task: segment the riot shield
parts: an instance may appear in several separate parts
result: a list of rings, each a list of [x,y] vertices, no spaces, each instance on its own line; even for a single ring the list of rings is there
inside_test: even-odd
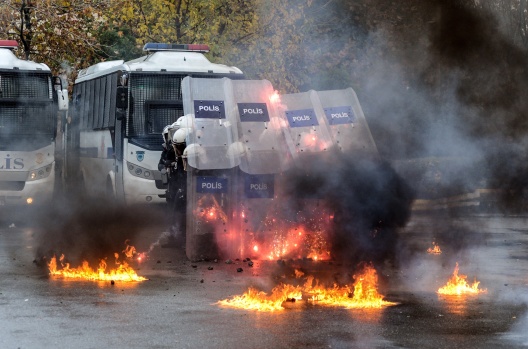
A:
[[[182,95],[185,115],[193,115],[192,132],[188,137],[187,142],[188,149],[187,156],[188,164],[193,168],[201,170],[224,169],[232,168],[240,164],[240,159],[239,155],[229,151],[231,144],[238,142],[236,129],[237,111],[231,95],[231,80],[226,78],[220,79],[206,79],[186,77],[182,82]]]
[[[316,91],[324,111],[325,121],[328,126],[333,142],[343,153],[358,154],[360,153],[377,157],[378,153],[376,145],[372,137],[371,133],[356,95],[352,88],[348,88],[342,90]]]
[[[270,99],[274,94],[274,90],[270,82],[266,80],[238,80],[232,82],[234,100],[238,110],[237,126],[239,143],[232,146],[232,151],[240,154],[240,168],[243,172],[253,175],[278,173],[285,170],[289,165],[289,158],[282,128],[280,127],[282,123],[278,122],[279,117],[277,109]]]
[[[291,94],[281,95],[281,106],[289,127],[284,129],[287,143],[291,153],[295,160],[304,154],[317,153],[330,150],[333,146],[333,142],[324,119],[324,112],[321,106],[316,92],[312,90],[307,92]]]

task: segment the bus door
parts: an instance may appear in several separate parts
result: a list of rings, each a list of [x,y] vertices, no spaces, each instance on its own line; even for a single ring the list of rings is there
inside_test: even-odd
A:
[[[130,117],[129,98],[129,87],[119,86],[117,89],[116,112],[116,116],[114,130],[114,168],[113,170],[115,178],[115,197],[119,203],[124,203],[125,194],[124,187],[124,182],[123,178],[125,169],[124,154],[125,129],[127,121]]]

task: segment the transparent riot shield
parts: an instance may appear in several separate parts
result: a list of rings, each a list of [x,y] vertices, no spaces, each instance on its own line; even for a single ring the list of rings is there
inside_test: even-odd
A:
[[[352,155],[360,153],[377,157],[378,153],[377,148],[370,131],[357,97],[352,88],[348,88],[341,90],[317,91],[318,96],[322,107],[324,111],[325,121],[328,126],[333,142],[341,151]]]
[[[332,148],[332,142],[317,95],[313,92],[283,95],[273,99],[269,106],[272,111],[269,125],[262,125],[281,132],[284,138],[279,137],[273,138],[257,137],[252,134],[256,127],[242,118],[246,117],[256,119],[240,110],[240,139],[256,149],[277,149],[283,160],[283,164],[258,171],[253,168],[248,169],[244,167],[244,160],[241,161],[238,182],[236,209],[233,213],[233,226],[241,232],[240,249],[246,258],[265,259],[298,258],[328,259],[330,254],[326,236],[331,220],[331,214],[325,206],[324,200],[291,197],[286,184],[289,171],[294,167],[302,166],[302,161],[295,161],[305,154],[320,153]],[[298,202],[303,201],[303,210],[299,210]],[[241,90],[246,91],[252,90],[246,87]],[[258,107],[253,113],[259,113]],[[235,99],[240,95],[235,93]]]
[[[236,239],[235,232],[232,228],[232,223],[233,173],[236,169],[208,170],[204,171],[188,167],[187,186],[186,247],[187,257],[191,260],[215,259],[233,254],[231,250],[226,252],[226,248],[231,248],[231,242]]]
[[[238,115],[237,123],[238,129],[238,143],[232,145],[232,152],[240,154],[240,169],[247,174],[267,174],[278,173],[286,169],[290,162],[282,128],[279,114],[271,98],[276,94],[269,80],[240,80],[232,81],[233,97],[237,107]]]
[[[237,249],[230,248],[238,253],[240,258],[253,258],[260,255],[258,249],[261,245],[260,253],[265,249],[262,238],[271,236],[266,228],[270,227],[268,218],[273,216],[273,209],[276,205],[276,185],[277,177],[291,165],[291,158],[286,142],[283,129],[287,124],[282,122],[275,102],[277,94],[268,80],[238,80],[232,81],[233,91],[233,97],[237,106],[238,114],[237,126],[239,143],[233,145],[233,151],[240,153],[240,166],[233,179],[235,192],[232,199],[233,210],[232,214],[233,220],[231,227],[235,233],[233,242]]]
[[[333,218],[330,209],[325,206],[324,200],[312,199],[303,204],[302,211],[297,204],[304,198],[292,197],[288,192],[284,173],[259,175],[250,175],[240,172],[237,205],[233,213],[233,225],[239,233],[240,238],[239,245],[240,257],[262,260],[297,259],[310,258],[316,260],[330,259],[330,249],[327,236]]]
[[[333,142],[324,119],[324,112],[319,102],[319,99],[315,91],[307,91],[309,92],[281,95],[281,108],[289,127],[285,128],[285,134],[288,146],[293,157],[298,158],[305,154],[324,152],[333,148]]]
[[[244,188],[244,194],[240,204],[244,217],[242,227],[246,234],[252,254],[260,259],[307,258],[318,260],[330,258],[330,248],[328,238],[333,215],[324,198],[309,196],[293,196],[288,187],[292,183],[288,180],[290,170],[303,172],[304,160],[311,161],[313,155],[324,155],[335,148],[333,141],[324,118],[324,113],[316,91],[309,92],[281,95],[277,105],[280,117],[277,121],[284,135],[288,150],[288,155],[292,157],[294,165],[282,172],[275,174],[273,180],[262,176],[253,176]],[[252,188],[259,189],[272,200],[267,201],[262,198],[252,199]]]
[[[240,158],[237,153],[229,152],[230,146],[238,141],[236,128],[237,110],[232,97],[231,80],[226,78],[220,79],[204,79],[187,77],[182,80],[182,95],[185,115],[192,114],[192,133],[188,136],[187,143],[188,148],[187,157],[188,164],[195,169],[206,170],[232,168],[240,164]]]
[[[194,260],[217,258],[221,255],[219,242],[228,241],[231,231],[231,202],[233,186],[233,168],[240,164],[240,154],[233,152],[233,145],[239,141],[236,126],[238,116],[236,106],[233,100],[231,83],[230,79],[203,79],[186,77],[182,82],[182,92],[185,115],[192,115],[192,131],[187,138],[187,146],[184,152],[187,158],[186,252],[189,259]]]

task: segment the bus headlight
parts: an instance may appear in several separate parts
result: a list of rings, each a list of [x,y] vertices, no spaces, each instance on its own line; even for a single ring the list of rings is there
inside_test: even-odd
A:
[[[129,173],[136,177],[152,180],[155,180],[154,176],[153,171],[150,170],[136,165],[132,163],[127,163],[127,167],[129,171]]]
[[[42,179],[47,178],[50,174],[52,170],[53,164],[52,164],[47,165],[47,166],[35,169],[30,171],[28,177],[28,181],[33,181]]]

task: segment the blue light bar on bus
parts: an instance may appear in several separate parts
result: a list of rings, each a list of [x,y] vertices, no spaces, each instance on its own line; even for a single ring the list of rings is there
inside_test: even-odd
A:
[[[18,47],[18,42],[15,40],[0,40],[0,48],[5,48],[13,50],[14,49]]]
[[[143,48],[143,51],[151,52],[164,51],[169,51],[192,52],[200,52],[205,53],[209,52],[209,46],[205,44],[178,44],[156,43],[146,43]]]

